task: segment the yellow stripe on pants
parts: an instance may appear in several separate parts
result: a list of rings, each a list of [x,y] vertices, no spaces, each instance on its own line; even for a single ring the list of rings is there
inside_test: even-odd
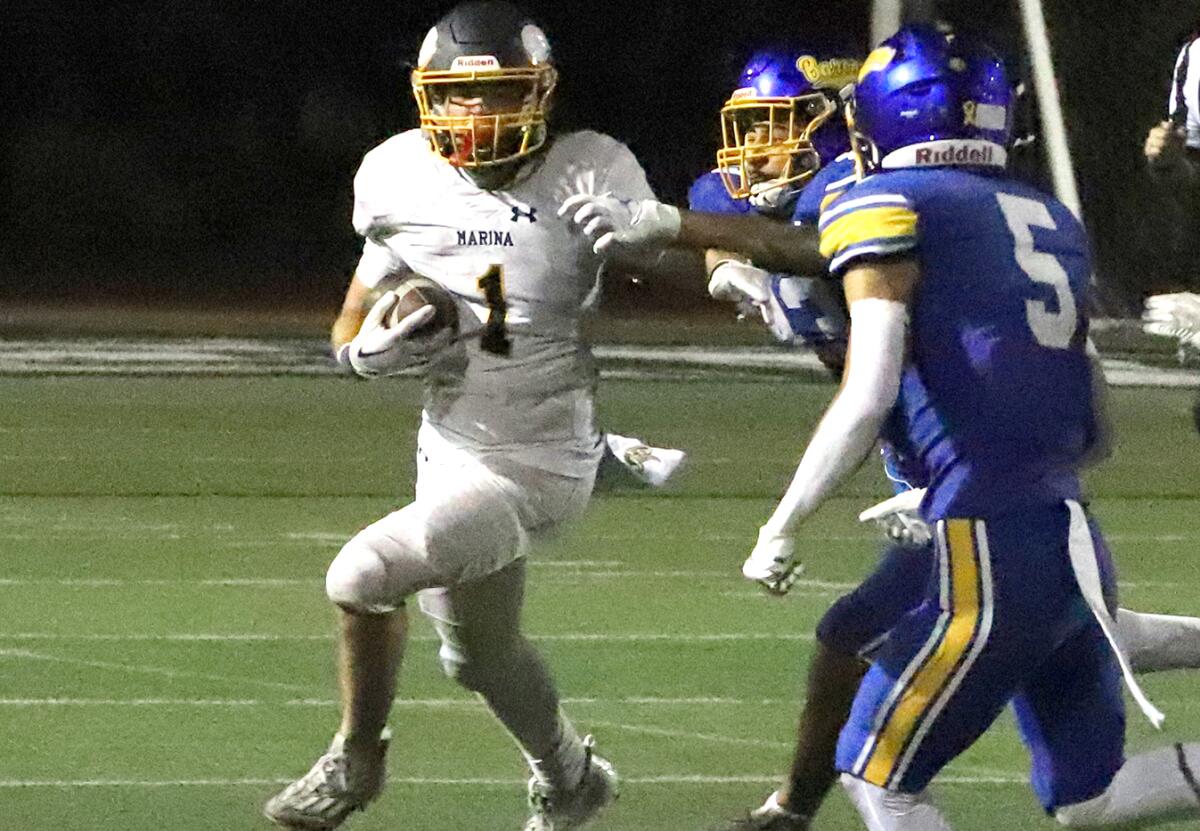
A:
[[[874,751],[861,778],[880,787],[886,787],[898,761],[922,718],[971,646],[979,621],[981,602],[979,583],[979,565],[971,530],[972,521],[964,519],[950,519],[945,521],[951,580],[949,603],[951,618],[944,637],[933,656],[914,674],[888,719],[879,729]]]

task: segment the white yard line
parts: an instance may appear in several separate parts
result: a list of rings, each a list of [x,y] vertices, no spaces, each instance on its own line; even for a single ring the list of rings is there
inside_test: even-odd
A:
[[[276,708],[337,708],[340,702],[331,698],[258,699],[185,698],[100,698],[31,697],[27,698],[0,698],[0,709],[174,708],[215,709]],[[799,703],[798,699],[747,699],[721,696],[645,697],[632,696],[612,698],[588,697],[562,697],[562,704],[573,707],[633,707],[656,708],[730,707],[752,707],[757,708],[792,707]],[[393,709],[465,710],[485,715],[490,714],[485,705],[473,698],[437,698],[415,699],[401,697],[394,702]],[[1166,698],[1157,695],[1155,701],[1172,708],[1196,708],[1200,703],[1188,698]],[[654,730],[660,735],[668,735],[658,728],[597,722],[589,719],[588,723],[630,730]]]
[[[116,699],[110,698],[54,698],[0,698],[0,708],[113,708],[117,707],[140,708],[229,708],[272,707],[324,708],[339,706],[336,699],[308,698],[280,700],[260,699],[215,699],[147,698]],[[782,699],[766,699],[758,700],[705,696],[672,698],[635,696],[615,698],[577,697],[563,697],[562,702],[568,706],[583,707],[592,705],[642,707],[714,707],[737,706],[769,707],[794,705],[794,701]],[[400,709],[461,709],[489,713],[485,705],[475,698],[445,698],[415,699],[402,697],[396,700],[394,707]]]
[[[62,789],[100,788],[142,788],[146,789],[178,787],[261,787],[287,784],[293,781],[292,777],[265,777],[261,778],[193,779],[158,780],[146,779],[0,779],[0,789],[39,788]],[[630,785],[682,785],[757,784],[778,783],[779,773],[760,774],[711,775],[697,774],[668,774],[649,776],[625,776],[622,781]],[[526,779],[510,778],[458,778],[389,776],[389,783],[412,786],[523,787]],[[1026,785],[1028,779],[1014,774],[990,776],[943,776],[936,781],[943,785]]]
[[[228,577],[222,578],[170,579],[84,578],[0,578],[0,589],[39,586],[92,589],[142,587],[179,587],[276,589],[287,588],[314,588],[324,585],[321,578]],[[649,570],[627,569],[591,570],[563,563],[560,567],[548,566],[549,573],[538,578],[540,582],[559,582],[589,579],[603,580],[644,579],[691,580],[727,580],[733,583],[743,583],[742,579],[731,569],[693,570]],[[824,596],[830,593],[848,591],[857,587],[859,582],[809,580],[796,581],[791,592],[794,596]],[[1174,581],[1118,581],[1119,587],[1125,589],[1156,588],[1178,589],[1185,585]],[[754,596],[758,590],[746,583],[742,591],[731,590],[721,593],[728,596],[743,595]],[[597,561],[595,565],[602,566],[605,562]]]
[[[69,658],[24,650],[14,649],[0,649],[0,661],[8,660],[45,662],[138,674],[155,675],[168,678],[187,678],[273,689],[304,692],[310,688],[304,686],[270,681],[179,670],[167,667]]]
[[[210,642],[255,643],[330,641],[334,639],[334,634],[210,633],[106,633],[0,632],[0,641],[117,642]],[[785,641],[812,641],[814,636],[810,633],[785,633],[746,632],[742,633],[556,633],[527,635],[531,640],[543,642],[646,643],[699,643]],[[0,657],[29,657],[20,650],[0,650]],[[416,642],[436,642],[438,637],[431,635],[416,635],[409,639]],[[53,660],[52,656],[46,656],[44,660]]]
[[[794,742],[787,742],[762,739],[749,739],[722,735],[670,729],[644,725],[637,725],[618,722],[598,721],[589,718],[587,722],[589,729],[593,727],[633,733],[667,739],[684,739],[689,741],[788,750],[794,748]]]
[[[283,588],[322,586],[323,578],[315,577],[308,578],[241,577],[178,579],[78,578],[0,578],[0,588],[44,585],[73,588],[176,587]],[[587,579],[726,579],[742,582],[742,578],[732,569],[692,570],[677,570],[601,569],[608,564],[604,561],[593,561],[596,570],[576,564],[539,564],[550,572],[538,580]],[[807,591],[845,591],[856,587],[858,583],[814,580],[798,580],[792,590]],[[754,588],[746,583],[748,589]]]
[[[83,338],[59,340],[0,340],[0,374],[15,375],[69,374],[74,375],[277,375],[330,376],[340,373],[327,356],[327,345],[316,339],[260,340],[224,338],[153,339],[147,338]],[[675,380],[703,371],[762,370],[824,377],[825,371],[810,351],[772,347],[664,347],[625,345],[600,345],[594,348],[604,375]],[[1110,384],[1119,386],[1200,387],[1200,372],[1192,369],[1147,366],[1130,360],[1105,359],[1104,366]]]

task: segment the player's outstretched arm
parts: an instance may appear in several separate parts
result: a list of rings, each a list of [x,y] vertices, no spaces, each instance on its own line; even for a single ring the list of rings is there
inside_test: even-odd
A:
[[[897,397],[905,354],[909,299],[919,276],[915,260],[865,262],[851,267],[843,277],[851,317],[850,340],[842,386],[817,427],[786,492],[772,516],[760,530],[758,543],[743,566],[743,576],[761,582],[769,591],[786,592],[798,573],[793,538],[796,528],[856,470],[877,441],[879,432]]]
[[[676,244],[687,247],[724,249],[745,256],[759,268],[802,275],[817,275],[825,273],[829,262],[819,254],[819,235],[816,226],[782,223],[758,214],[722,214],[688,211],[680,211],[681,219],[680,230]]]
[[[799,274],[823,274],[828,264],[818,251],[819,240],[817,228],[782,223],[757,215],[714,214],[682,210],[651,199],[625,200],[611,194],[576,194],[565,200],[557,213],[576,226],[591,239],[596,253],[611,254],[622,248],[644,252],[647,248],[680,247],[703,250],[713,248],[735,252],[748,258],[761,268]]]

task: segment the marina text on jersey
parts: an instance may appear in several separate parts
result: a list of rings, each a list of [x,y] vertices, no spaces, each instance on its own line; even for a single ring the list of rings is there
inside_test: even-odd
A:
[[[490,230],[457,230],[457,245],[462,246],[480,246],[513,247],[514,243],[511,232]]]

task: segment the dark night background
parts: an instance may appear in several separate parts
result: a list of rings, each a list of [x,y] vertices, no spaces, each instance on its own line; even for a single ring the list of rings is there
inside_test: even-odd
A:
[[[427,28],[454,3],[363,0],[357,3],[205,0],[118,1],[7,2],[0,30],[4,90],[0,113],[0,279],[6,304],[41,301],[271,306],[283,291],[288,303],[334,308],[356,259],[357,245],[349,225],[352,177],[363,151],[416,119],[403,62],[412,58]],[[767,41],[833,39],[867,47],[868,2],[633,3],[530,0],[523,5],[549,33],[561,74],[555,117],[559,126],[600,128],[630,144],[663,197],[679,203],[691,178],[711,167],[719,131],[717,113],[748,50]],[[1200,19],[1199,3],[1047,0],[1047,13],[1088,224],[1093,231],[1101,279],[1130,298],[1155,284],[1156,209],[1139,151],[1146,129],[1162,117],[1177,45]],[[1016,3],[942,2],[938,11],[953,21],[983,26],[1020,66]]]

